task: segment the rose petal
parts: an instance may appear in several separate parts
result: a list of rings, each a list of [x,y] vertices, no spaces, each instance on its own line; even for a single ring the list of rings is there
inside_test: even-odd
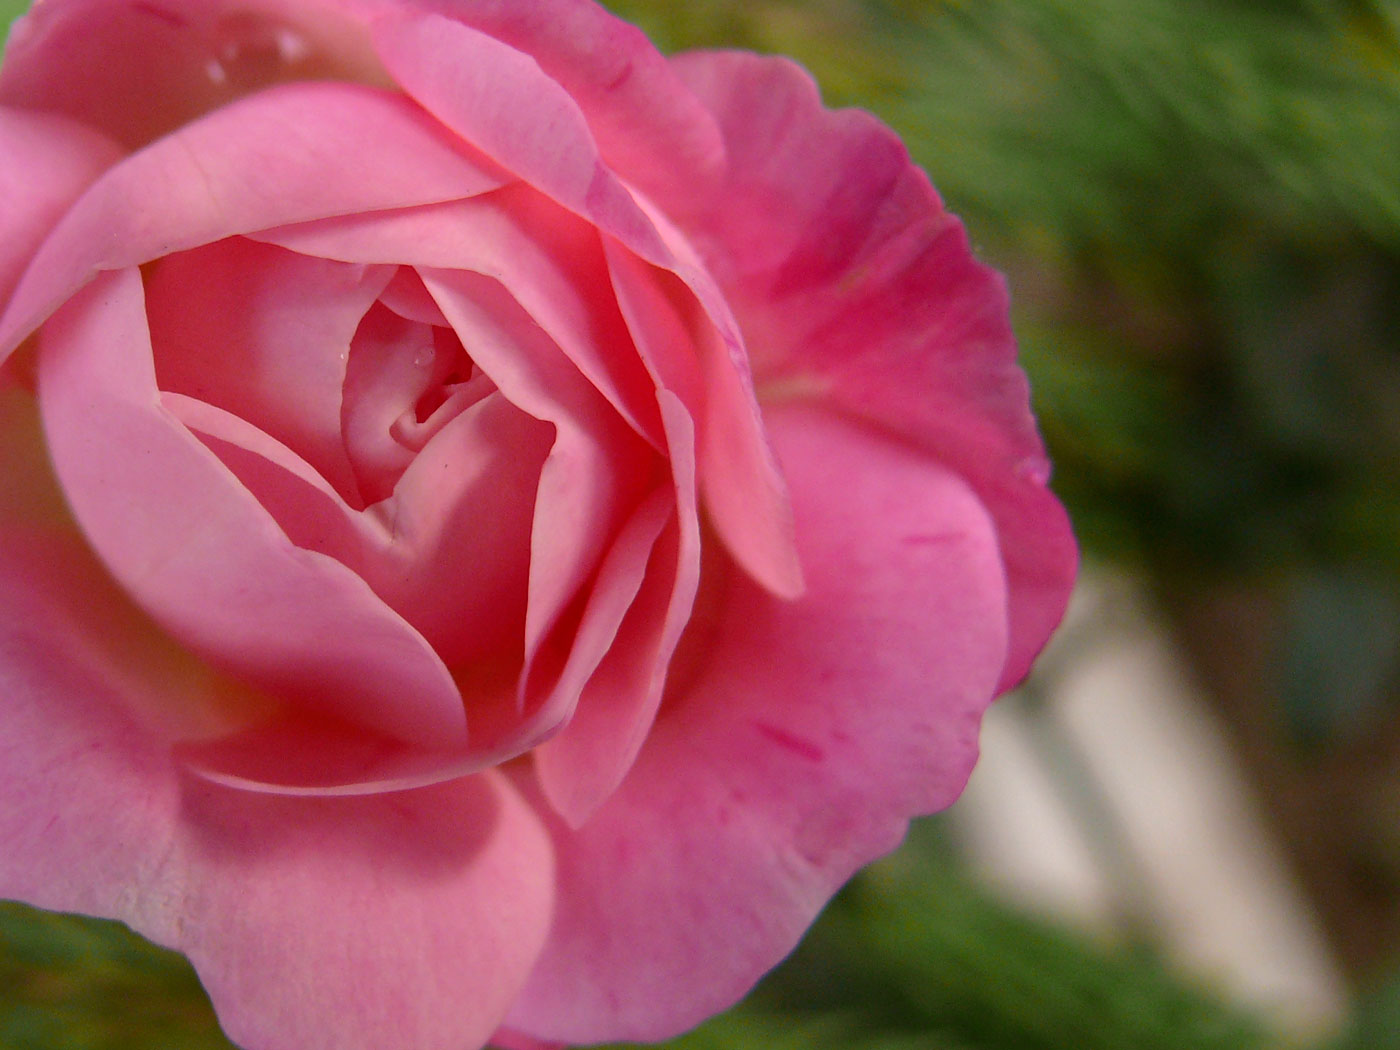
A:
[[[72,208],[39,251],[0,323],[0,360],[48,314],[99,271],[119,269],[265,227],[332,216],[462,198],[495,189],[507,181],[497,168],[439,127],[408,100],[380,89],[342,83],[310,83],[279,86],[229,105],[156,142],[107,171]],[[354,179],[340,176],[353,169]]]
[[[45,325],[39,365],[40,398],[51,455],[69,501],[98,553],[134,598],[181,641],[212,662],[306,708],[380,730],[399,740],[446,748],[464,740],[466,727],[460,696],[441,661],[423,638],[381,602],[357,576],[329,558],[296,548],[218,460],[158,405],[137,270],[107,274],[77,295]]]
[[[6,159],[0,170],[0,303],[6,302],[40,242],[80,193],[121,155],[117,147],[88,128],[53,115],[0,107],[0,155]]]
[[[359,503],[358,487],[341,432],[342,397],[351,342],[365,314],[396,272],[392,267],[356,267],[310,258],[240,238],[231,238],[159,260],[146,281],[146,298],[158,382],[161,390],[185,394],[218,406],[271,434],[315,467],[345,499]]]
[[[709,612],[692,627],[701,645],[691,660],[691,683],[669,699],[621,789],[579,830],[552,821],[559,858],[558,912],[548,945],[507,1023],[537,1038],[586,1043],[606,1039],[654,1040],[674,1034],[733,1002],[786,953],[833,891],[859,867],[898,843],[909,816],[946,806],[959,792],[975,758],[978,718],[995,691],[1006,647],[1004,578],[992,522],[966,483],[907,447],[805,408],[775,410],[770,428],[792,488],[810,590],[798,603],[779,602],[733,569],[708,568],[725,574]]]
[[[532,539],[525,657],[530,661],[599,563],[604,550],[650,484],[658,464],[654,452],[632,432],[497,281],[469,272],[424,270],[424,282],[479,367],[494,380],[507,399],[531,415],[554,424],[558,436],[541,473]]]
[[[1010,576],[1012,641],[1002,687],[1018,682],[1063,612],[1076,569],[1073,539],[1061,505],[1043,489],[1049,468],[1029,409],[1026,379],[1018,367],[1002,280],[972,257],[962,225],[948,212],[894,133],[865,112],[825,110],[811,78],[792,62],[739,53],[693,53],[674,58],[676,69],[719,120],[729,157],[729,175],[709,199],[695,194],[689,214],[676,216],[722,284],[742,321],[765,402],[792,398],[815,399],[915,441],[968,478],[996,519]]]
[[[499,777],[485,774],[432,789],[364,799],[304,800],[251,795],[181,778],[163,746],[124,714],[119,682],[85,658],[95,639],[71,628],[86,615],[71,606],[76,593],[34,588],[32,577],[11,574],[35,565],[0,542],[0,783],[0,894],[44,907],[121,919],[145,936],[190,956],[231,1039],[267,1050],[377,1050],[389,1046],[452,1050],[484,1042],[496,1027],[538,952],[551,912],[552,868],[549,843],[533,814]],[[138,684],[172,706],[187,698],[154,674]]]
[[[693,423],[677,397],[661,392],[662,413],[667,421],[675,491],[666,495],[667,527],[653,548],[638,593],[581,693],[569,724],[561,734],[534,750],[535,766],[541,789],[555,810],[573,827],[580,827],[622,781],[640,751],[661,702],[670,661],[691,614],[699,582],[700,542],[696,496]]]
[[[390,86],[369,45],[362,20],[347,17],[330,4],[290,0],[68,0],[36,4],[13,27],[0,74],[0,102],[66,114],[135,149],[243,96],[289,80],[354,81]]]
[[[740,336],[723,298],[703,270],[689,258],[682,239],[667,236],[660,215],[647,209],[605,165],[580,106],[528,56],[468,27],[434,15],[405,13],[380,17],[373,25],[374,43],[389,72],[424,107],[499,163],[577,214],[582,215],[645,260],[677,274],[697,298],[721,337],[713,346],[702,345],[707,390],[720,393],[713,436],[702,436],[702,447],[714,441],[728,465],[709,508],[717,518],[717,530],[746,569],[781,596],[792,597],[801,592],[801,569],[794,554],[784,488],[763,438]],[[517,106],[519,99],[530,98],[532,120],[520,121]],[[767,523],[759,532],[744,527],[757,519]],[[757,512],[743,509],[745,501],[759,503]]]
[[[794,544],[792,516],[787,491],[766,439],[757,402],[745,366],[736,362],[737,345],[726,340],[723,332],[693,317],[694,305],[679,278],[649,265],[609,238],[605,245],[610,279],[633,339],[662,386],[675,392],[696,420],[700,483],[706,507],[718,535],[739,562],[779,597],[796,598],[802,591],[802,572]],[[685,374],[699,364],[698,378]],[[676,360],[682,352],[692,361]]]
[[[694,99],[663,57],[641,31],[588,0],[534,0],[526,5],[512,0],[437,0],[425,5],[465,23],[529,55],[550,79],[558,83],[583,114],[603,160],[629,183],[656,197],[674,189],[674,172],[686,171],[693,185],[717,174],[723,155],[723,144],[708,112]]]
[[[312,256],[365,264],[393,261],[416,267],[472,271],[498,280],[634,430],[660,449],[665,442],[655,402],[655,384],[634,352],[629,352],[629,335],[609,286],[596,229],[524,185],[515,185],[471,199],[398,211],[338,218],[268,230],[255,237]]]

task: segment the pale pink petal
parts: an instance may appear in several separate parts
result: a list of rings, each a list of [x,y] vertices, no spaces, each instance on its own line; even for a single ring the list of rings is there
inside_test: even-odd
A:
[[[121,269],[231,236],[285,223],[462,198],[499,187],[506,180],[497,168],[436,124],[408,100],[386,91],[352,84],[310,83],[279,86],[229,105],[131,155],[96,181],[63,219],[40,250],[0,324],[0,355],[5,354],[52,310],[99,271]]]
[[[541,468],[553,441],[553,428],[517,410],[497,394],[481,400],[450,423],[416,456],[391,498],[363,512],[349,507],[308,464],[266,434],[224,411],[180,395],[163,394],[161,403],[220,459],[299,548],[330,556],[348,567],[429,641],[442,659],[453,668],[511,663],[512,683],[521,670],[531,522]],[[488,736],[478,740],[468,708],[469,755],[497,747]],[[463,755],[434,752],[436,764],[457,767]],[[405,757],[385,752],[385,741],[375,741],[371,751],[401,764]],[[347,752],[335,757],[334,768],[347,769],[354,763]],[[322,783],[332,765],[317,766]],[[220,766],[229,772],[229,748]],[[354,741],[337,741],[341,752]],[[356,777],[368,775],[356,766]]]
[[[361,579],[330,558],[295,547],[227,469],[158,403],[138,271],[130,270],[104,276],[69,301],[44,327],[39,368],[40,397],[49,446],[61,483],[79,521],[106,564],[140,604],[186,645],[220,666],[312,711],[347,720],[426,747],[453,747],[466,737],[461,697],[441,661],[422,637],[382,603]]]
[[[87,128],[48,113],[36,113],[0,106],[0,184],[0,303],[5,303],[43,238],[81,192],[122,155],[116,146]]]
[[[591,686],[600,667],[624,643],[618,631],[635,604],[659,538],[674,515],[674,496],[668,489],[658,489],[645,499],[622,529],[599,567],[595,581],[591,585],[577,625],[557,647],[558,657],[551,662],[552,652],[536,653],[523,684],[526,709],[536,713],[538,722],[553,732],[573,715],[586,686]],[[570,806],[570,816],[576,813],[569,797],[561,797],[559,806]],[[589,791],[589,786],[569,785],[565,790]]]
[[[519,671],[525,640],[525,599],[530,571],[532,522],[538,519],[537,496],[542,473],[556,441],[553,427],[520,410],[499,393],[491,393],[450,421],[420,452],[401,479],[391,498],[369,511],[383,523],[394,547],[385,556],[362,566],[363,577],[428,638],[451,667],[468,667],[507,652]]]
[[[740,53],[694,53],[675,58],[676,69],[718,118],[728,148],[729,173],[713,196],[694,195],[689,211],[672,216],[690,236],[735,307],[751,350],[761,395],[767,404],[789,399],[815,400],[862,419],[926,448],[969,480],[996,520],[1010,577],[1012,641],[1002,686],[1020,679],[1063,611],[1075,571],[1074,545],[1064,512],[1043,487],[1049,469],[1028,406],[1027,383],[1018,366],[1002,280],[972,257],[962,226],[947,211],[894,133],[863,111],[826,111],[809,76],[790,62]]]
[[[480,1045],[495,1031],[539,950],[548,926],[554,889],[550,844],[537,818],[498,774],[486,773],[429,788],[354,799],[299,799],[234,792],[215,786],[187,790],[189,874],[186,879],[190,913],[175,945],[192,960],[231,1040],[262,1050],[381,1050],[386,1047],[459,1050]]]
[[[241,418],[215,406],[181,394],[161,392],[160,404],[219,458],[298,547],[328,555],[354,569],[369,563],[393,541],[380,518],[354,510],[326,481],[321,473],[271,436]]]
[[[675,396],[662,392],[662,410],[667,423],[675,491],[666,494],[667,526],[651,551],[639,592],[581,693],[569,724],[560,734],[534,751],[535,766],[542,790],[552,806],[571,826],[580,827],[623,780],[642,746],[660,704],[670,662],[693,608],[700,574],[700,539],[696,500],[693,426],[688,412]]]
[[[103,642],[73,628],[86,622],[81,602],[94,593],[65,561],[19,557],[8,533],[0,547],[0,796],[0,894],[42,907],[121,919],[152,940],[186,953],[195,965],[230,1038],[261,1050],[460,1050],[481,1045],[492,1035],[534,959],[550,920],[553,878],[550,846],[535,816],[497,775],[482,775],[431,789],[358,799],[293,799],[236,792],[182,776],[161,743],[125,713],[124,687],[161,695],[173,685],[157,675],[124,684],[87,656]],[[70,582],[53,588],[33,585],[36,564]],[[168,707],[185,699],[179,692],[163,697]]]
[[[858,868],[898,843],[909,817],[945,806],[959,793],[975,758],[978,718],[993,695],[1006,656],[1005,586],[993,524],[968,485],[934,462],[890,439],[810,409],[775,409],[769,426],[792,489],[808,591],[797,603],[778,601],[732,567],[709,563],[695,622],[682,645],[668,699],[626,781],[581,829],[553,823],[559,866],[558,910],[549,943],[508,1024],[537,1038],[585,1043],[616,1038],[650,1040],[673,1035],[732,1003],[790,949],[827,898]]]
[[[395,273],[392,267],[358,267],[311,258],[241,238],[230,238],[161,259],[146,278],[146,299],[158,384],[162,390],[184,394],[218,406],[258,427],[309,461],[344,498],[358,504],[359,493],[341,432],[342,397],[351,342],[366,313]]]
[[[66,659],[107,682],[123,702],[127,714],[164,740],[202,738],[235,731],[268,715],[268,704],[248,689],[212,670],[165,635],[114,583],[88,547],[70,513],[49,462],[36,397],[26,390],[13,388],[0,394],[0,553],[6,562],[0,603],[24,619],[36,636],[52,633],[67,640]],[[146,686],[154,679],[167,688],[152,691]]]

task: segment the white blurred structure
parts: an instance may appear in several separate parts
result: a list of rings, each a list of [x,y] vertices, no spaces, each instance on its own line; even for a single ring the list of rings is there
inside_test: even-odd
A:
[[[1109,931],[1125,920],[1149,923],[1156,938],[1182,967],[1269,1018],[1282,1033],[1305,1035],[1334,1026],[1345,1008],[1343,985],[1312,916],[1257,813],[1256,806],[1213,717],[1194,690],[1179,656],[1149,615],[1143,595],[1122,578],[1087,570],[1063,630],[1041,662],[1034,701],[1013,695],[993,706],[984,726],[982,756],[966,794],[949,815],[979,872],[1020,904]]]

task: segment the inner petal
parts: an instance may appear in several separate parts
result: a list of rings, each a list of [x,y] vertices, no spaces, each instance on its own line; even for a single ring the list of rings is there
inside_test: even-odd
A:
[[[447,422],[495,390],[494,384],[478,370],[451,329],[411,320],[379,301],[366,313],[350,346],[341,412],[344,445],[363,503],[368,506],[388,498],[410,463]]]
[[[228,411],[273,436],[313,466],[351,505],[359,504],[355,477],[341,437],[342,395],[351,340],[366,313],[395,273],[391,266],[360,267],[303,256],[236,237],[168,257],[152,267],[144,283],[158,385],[163,390],[196,398]]]

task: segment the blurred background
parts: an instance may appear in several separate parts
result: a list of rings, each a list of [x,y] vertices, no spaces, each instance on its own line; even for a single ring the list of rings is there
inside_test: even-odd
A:
[[[1007,273],[1036,406],[1087,561],[1070,621],[1026,687],[994,708],[970,792],[949,814],[916,824],[906,848],[857,877],[801,946],[743,1005],[672,1044],[679,1050],[1255,1050],[1400,1050],[1400,1],[1369,0],[609,0],[668,50],[718,45],[792,54],[817,74],[829,104],[864,106],[895,126],[969,230],[981,256]],[[188,966],[116,926],[0,905],[0,1048],[225,1047]],[[24,5],[0,0],[0,22]]]

